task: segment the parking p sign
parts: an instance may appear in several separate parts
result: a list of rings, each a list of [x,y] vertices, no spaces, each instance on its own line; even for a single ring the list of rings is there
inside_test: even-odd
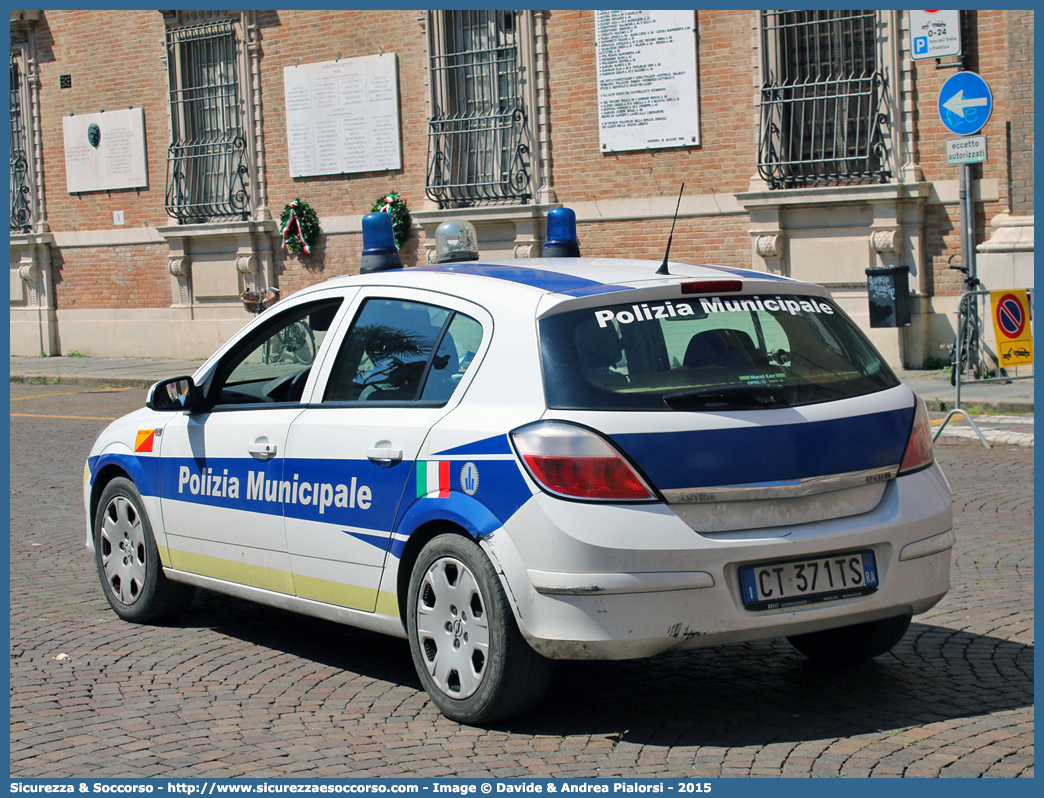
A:
[[[960,55],[961,49],[960,12],[955,10],[936,10],[932,11],[910,10],[911,54],[913,60],[918,60]]]

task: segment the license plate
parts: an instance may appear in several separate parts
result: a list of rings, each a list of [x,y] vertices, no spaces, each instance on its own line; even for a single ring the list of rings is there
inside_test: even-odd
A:
[[[878,579],[874,554],[869,551],[838,555],[832,555],[800,560],[765,564],[740,568],[741,587],[746,608],[758,610],[777,609],[862,596],[877,591]]]

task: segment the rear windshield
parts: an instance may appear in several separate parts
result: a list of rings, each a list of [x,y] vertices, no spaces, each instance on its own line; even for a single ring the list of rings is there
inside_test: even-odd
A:
[[[550,408],[602,410],[705,410],[795,406],[863,395],[899,385],[897,378],[852,323],[830,300],[809,296],[713,296],[614,305],[560,313],[539,322],[546,398]]]

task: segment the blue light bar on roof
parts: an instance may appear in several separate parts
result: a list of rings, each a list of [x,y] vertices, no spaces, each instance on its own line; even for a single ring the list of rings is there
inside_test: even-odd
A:
[[[360,273],[369,273],[400,269],[404,268],[395,243],[393,224],[390,214],[381,212],[365,214],[362,220],[363,247],[362,251]]]
[[[542,256],[549,258],[556,257],[580,257],[579,241],[577,236],[575,212],[571,209],[562,207],[551,209],[547,215],[546,238]]]

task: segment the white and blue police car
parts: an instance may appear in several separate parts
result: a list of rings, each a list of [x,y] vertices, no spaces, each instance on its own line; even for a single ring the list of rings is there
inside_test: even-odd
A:
[[[366,216],[363,274],[335,278],[284,299],[250,323],[193,374],[160,382],[149,390],[147,406],[113,423],[98,437],[83,473],[88,541],[107,600],[119,617],[139,624],[168,618],[187,608],[197,587],[408,639],[419,678],[441,712],[463,723],[483,723],[528,711],[542,699],[554,659],[620,659],[783,636],[808,657],[841,662],[880,656],[900,641],[913,615],[929,610],[947,593],[953,533],[950,489],[934,458],[926,411],[823,288],[764,273],[716,266],[570,257],[500,261],[468,260],[469,224],[439,238],[441,264],[387,270],[390,224]],[[548,244],[552,252],[577,255],[574,234]]]

